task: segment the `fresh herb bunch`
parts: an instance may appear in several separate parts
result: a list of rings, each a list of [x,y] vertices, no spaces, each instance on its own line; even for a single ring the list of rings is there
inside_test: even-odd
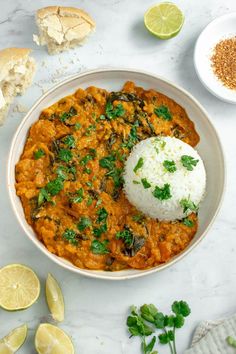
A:
[[[147,344],[146,337],[150,336],[155,333],[156,330],[161,330],[161,332],[158,336],[159,342],[164,345],[168,345],[170,350],[170,354],[177,354],[176,341],[176,329],[183,327],[186,318],[191,312],[189,305],[184,301],[176,301],[173,303],[171,308],[172,312],[170,315],[166,315],[161,312],[152,304],[145,304],[138,309],[132,305],[131,309],[131,313],[127,319],[127,326],[132,338],[134,336],[139,336],[141,339],[141,349],[143,354],[158,354],[157,350],[153,350],[156,343],[156,336],[153,336],[151,340]]]

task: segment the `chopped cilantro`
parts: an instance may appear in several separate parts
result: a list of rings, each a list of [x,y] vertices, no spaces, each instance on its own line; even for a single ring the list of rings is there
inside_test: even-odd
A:
[[[58,153],[58,158],[63,161],[68,163],[73,157],[73,155],[71,151],[67,149],[60,149]]]
[[[108,240],[101,241],[97,240],[93,240],[91,244],[90,250],[91,248],[92,253],[97,254],[108,254],[110,252],[108,248],[107,247],[107,246],[109,242]]]
[[[187,218],[184,218],[183,221],[183,223],[185,226],[192,227],[194,226],[194,222],[191,220]]]
[[[66,112],[62,113],[62,115],[60,117],[61,122],[63,122],[63,123],[69,118],[73,116],[77,115],[77,110],[73,107],[71,107],[69,111],[70,112]]]
[[[45,187],[47,191],[50,195],[54,196],[60,192],[63,188],[63,180],[59,177],[57,177],[57,178],[47,183],[46,187]]]
[[[115,118],[123,116],[125,114],[125,110],[122,104],[117,104],[114,108],[113,105],[110,101],[108,101],[105,108],[106,117],[110,120],[115,119]]]
[[[83,200],[83,195],[84,193],[83,188],[81,188],[76,191],[76,195],[72,198],[71,197],[71,202],[74,203],[81,203]]]
[[[168,107],[164,105],[161,105],[161,106],[154,109],[154,113],[159,117],[160,117],[165,120],[169,121],[172,120],[172,116],[170,112]]]
[[[74,245],[77,245],[78,243],[78,241],[76,239],[77,234],[76,233],[74,230],[70,229],[67,228],[63,234],[62,233],[62,237],[70,243]]]
[[[144,164],[144,159],[141,157],[140,157],[136,165],[133,170],[135,173],[136,173],[138,169],[142,168]]]
[[[133,180],[133,184],[140,184],[140,182],[136,180]]]
[[[101,237],[102,233],[105,233],[107,230],[107,225],[106,223],[102,225],[98,228],[94,228],[93,231],[94,236],[98,238]]]
[[[116,239],[122,239],[127,246],[131,246],[133,242],[134,237],[132,233],[129,229],[125,229],[122,231],[120,231],[116,233]]]
[[[69,148],[74,148],[75,146],[75,137],[74,139],[73,135],[67,135],[64,139],[63,141],[65,145],[66,144]]]
[[[138,215],[133,215],[132,217],[133,221],[138,222],[142,222],[144,218],[145,217],[141,214],[136,214]]]
[[[99,160],[99,165],[104,168],[111,170],[114,166],[114,162],[116,159],[114,155],[109,155]]]
[[[193,167],[195,167],[199,161],[200,160],[196,160],[192,157],[187,155],[182,155],[181,158],[182,165],[189,171],[192,171],[193,169]]]
[[[39,192],[38,199],[38,205],[40,206],[46,201],[51,201],[51,198],[49,194],[45,188],[41,188]]]
[[[187,211],[191,211],[196,213],[198,210],[198,206],[196,206],[196,204],[189,199],[188,199],[185,198],[180,201],[180,205],[183,209],[183,212],[186,213]]]
[[[87,206],[91,206],[92,202],[93,202],[93,198],[90,196],[89,196],[86,204]]]
[[[100,115],[99,119],[101,120],[105,120],[106,119],[105,115],[101,114],[103,115]]]
[[[63,166],[58,166],[57,170],[56,171],[56,175],[57,173],[58,177],[62,179],[62,180],[66,180],[68,177],[66,171],[67,173],[67,167]]]
[[[86,130],[85,135],[88,136],[92,133],[91,132],[96,130],[96,125],[92,124],[91,125],[90,124],[88,128],[86,128]]]
[[[92,187],[93,185],[91,181],[87,181],[89,182],[86,182],[86,184],[88,187]]]
[[[147,189],[151,187],[151,185],[147,180],[146,178],[142,178],[141,181],[143,185],[144,188]]]
[[[94,159],[94,157],[90,154],[88,154],[84,156],[80,161],[80,165],[84,166],[90,161]]]
[[[100,208],[97,212],[98,216],[97,221],[98,223],[106,221],[108,216],[108,213],[105,208]]]
[[[166,200],[171,198],[172,196],[170,190],[170,185],[168,184],[164,184],[163,188],[161,188],[157,186],[155,188],[152,194],[153,194],[154,197],[160,200]]]
[[[91,218],[85,217],[81,217],[79,223],[78,222],[77,227],[79,231],[83,231],[84,230],[92,225],[92,223],[90,219]]]
[[[128,139],[124,142],[123,142],[121,146],[129,149],[132,149],[135,144],[136,144],[138,140],[137,131],[137,127],[139,126],[139,122],[137,120],[132,127],[129,134]]]
[[[45,154],[44,150],[40,148],[39,150],[38,148],[38,150],[34,152],[34,159],[37,160],[44,156],[45,156]]]
[[[168,171],[168,172],[173,173],[177,170],[175,162],[172,160],[165,160],[163,163],[164,168]]]
[[[92,170],[89,168],[85,167],[83,170],[83,172],[87,174],[91,174]]]

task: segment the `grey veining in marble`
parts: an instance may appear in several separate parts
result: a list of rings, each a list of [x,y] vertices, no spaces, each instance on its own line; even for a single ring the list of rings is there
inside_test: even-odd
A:
[[[0,266],[13,262],[22,262],[32,267],[38,274],[43,285],[48,271],[52,272],[62,285],[66,304],[66,318],[61,327],[71,334],[76,347],[76,353],[85,354],[139,354],[139,341],[135,339],[129,340],[126,330],[125,322],[129,305],[153,302],[164,311],[168,310],[172,301],[176,299],[185,299],[191,304],[192,312],[186,326],[178,335],[179,354],[188,347],[194,329],[198,322],[205,319],[215,319],[236,311],[236,217],[236,155],[236,106],[223,103],[207,92],[196,77],[192,60],[194,44],[201,30],[215,17],[236,10],[236,0],[175,0],[184,12],[186,19],[183,29],[177,37],[168,41],[159,41],[148,33],[143,26],[143,13],[154,2],[150,0],[64,0],[63,5],[76,5],[88,11],[97,22],[97,30],[83,47],[57,56],[48,56],[45,49],[35,45],[32,40],[32,33],[36,31],[34,20],[34,13],[37,8],[49,5],[58,5],[57,0],[43,0],[39,1],[25,0],[0,0],[0,48],[11,46],[32,47],[34,56],[38,63],[38,70],[32,88],[22,97],[16,99],[5,124],[0,130]],[[145,69],[175,82],[191,92],[200,101],[210,114],[213,123],[220,134],[226,155],[228,173],[227,192],[220,212],[216,221],[206,237],[192,253],[171,268],[149,277],[130,281],[112,283],[84,278],[59,268],[36,249],[20,228],[11,208],[6,189],[6,165],[11,139],[24,114],[12,111],[15,105],[20,104],[29,108],[44,90],[68,75],[89,69],[114,66]],[[44,296],[41,296],[37,303],[24,312],[8,313],[0,309],[0,338],[11,329],[26,321],[30,329],[28,340],[18,354],[34,354],[33,339],[35,327],[49,315]],[[168,349],[160,347],[160,354],[168,354]]]

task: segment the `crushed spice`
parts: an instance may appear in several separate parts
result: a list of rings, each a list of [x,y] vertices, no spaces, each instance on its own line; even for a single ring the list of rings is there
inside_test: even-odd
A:
[[[213,54],[211,58],[212,66],[214,73],[217,77],[223,84],[225,86],[232,90],[236,90],[236,36],[231,38],[230,38],[219,41],[216,45],[213,51]]]

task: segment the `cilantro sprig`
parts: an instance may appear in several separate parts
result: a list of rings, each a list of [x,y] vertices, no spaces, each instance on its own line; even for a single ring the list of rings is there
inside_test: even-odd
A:
[[[37,160],[44,156],[45,156],[45,154],[44,150],[40,148],[39,150],[38,148],[38,150],[34,152],[34,159]]]
[[[156,336],[153,336],[150,342],[147,345],[146,337],[151,336],[157,330],[162,331],[158,335],[159,343],[163,345],[168,344],[171,354],[177,354],[176,341],[176,329],[182,328],[185,323],[185,318],[189,316],[191,312],[189,305],[184,301],[176,301],[173,303],[171,308],[172,312],[170,315],[166,315],[161,312],[152,304],[145,304],[138,309],[132,305],[131,309],[131,313],[128,317],[126,323],[131,336],[137,336],[141,338],[141,349],[143,354],[158,354],[157,350],[153,350],[156,343]]]
[[[164,120],[168,121],[172,120],[172,116],[171,112],[170,112],[168,107],[164,105],[162,105],[154,109],[154,112],[156,115]]]
[[[170,189],[170,185],[168,184],[164,184],[163,188],[156,186],[153,192],[152,193],[154,197],[162,201],[163,200],[167,200],[171,198],[172,197]]]
[[[125,114],[125,110],[122,104],[118,104],[114,107],[112,103],[109,101],[108,101],[105,108],[106,117],[110,120],[115,119],[115,118],[123,116]],[[100,118],[101,120],[101,117]]]
[[[189,171],[193,171],[193,168],[196,166],[199,161],[199,160],[194,159],[192,156],[184,155],[182,155],[181,158],[181,162],[184,167]]]

